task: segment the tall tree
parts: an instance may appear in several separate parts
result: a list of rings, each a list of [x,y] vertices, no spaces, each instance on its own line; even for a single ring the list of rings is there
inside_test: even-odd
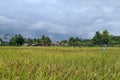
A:
[[[51,39],[48,37],[44,35],[40,38],[42,39],[40,40],[43,45],[45,46],[45,45],[49,46],[51,43]]]
[[[101,42],[102,37],[100,32],[98,30],[93,38],[93,44],[98,45],[99,45],[103,42]]]
[[[67,44],[68,42],[68,40],[62,40],[61,43]]]
[[[30,38],[26,39],[23,40],[30,45],[32,45],[34,42],[34,40]]]
[[[104,30],[102,34],[102,44],[109,44],[110,42],[110,36],[108,31],[106,30]]]
[[[0,38],[0,45],[2,45],[3,40]]]
[[[14,46],[20,46],[24,43],[24,39],[22,35],[18,34],[20,35],[16,35],[10,39],[10,44]]]
[[[69,40],[69,45],[74,46],[74,43],[75,41],[73,37],[70,37]]]
[[[75,37],[70,37],[69,40],[69,45],[74,46],[80,46],[81,45],[81,41],[78,37],[74,38]]]
[[[111,43],[112,45],[116,44],[120,45],[120,36],[117,36],[111,35]]]
[[[46,37],[46,41],[48,46],[52,45],[51,44],[51,39],[48,37]]]

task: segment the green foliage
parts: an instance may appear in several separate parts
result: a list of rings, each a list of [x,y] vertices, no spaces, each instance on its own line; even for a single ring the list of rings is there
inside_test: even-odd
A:
[[[48,37],[44,35],[41,37],[41,42],[44,46],[48,45],[46,46],[50,46],[51,42],[51,39]]]
[[[74,46],[75,41],[73,37],[70,37],[69,42],[70,45],[73,46]]]
[[[3,40],[0,38],[0,45],[2,45]]]
[[[34,40],[29,38],[28,39],[24,39],[24,41],[30,45],[32,45],[34,42]]]
[[[92,40],[88,39],[84,39],[83,41],[82,39],[81,45],[84,46],[89,47],[94,46]]]
[[[111,35],[111,44],[114,45],[119,44],[120,46],[120,36],[115,36]]]
[[[76,37],[77,38],[71,37],[69,39],[69,45],[72,46],[81,46],[81,40],[80,39]]]
[[[23,39],[22,35],[18,34],[20,35],[16,35],[10,39],[10,45],[17,46],[21,46],[24,42],[24,37]]]
[[[16,35],[10,39],[10,45],[15,46],[20,46],[24,43],[29,43],[27,44],[31,45],[35,43],[38,43],[44,46],[50,46],[51,42],[51,39],[48,37],[44,35],[40,38],[33,38],[35,39],[27,38],[29,39],[24,38],[20,35]]]
[[[110,35],[108,31],[106,30],[105,30],[101,33],[98,31],[97,31],[92,39],[87,39],[89,40],[85,39],[81,39],[77,37],[75,38],[76,37],[71,37],[67,40],[61,40],[59,43],[63,45],[72,46],[101,46],[105,45],[114,46],[120,46],[120,36],[116,36]],[[44,35],[38,38],[34,38],[34,39],[29,38],[27,39],[28,38],[23,38],[23,36],[21,35],[16,35],[10,39],[8,43],[8,41],[1,41],[4,43],[1,45],[5,45],[8,46],[9,44],[13,46],[20,46],[24,43],[31,45],[34,44],[39,44],[40,47],[40,45],[43,46],[50,46],[52,41],[50,38]],[[3,35],[5,36],[3,40],[9,39],[8,38],[8,34]]]
[[[110,44],[111,36],[110,36],[108,31],[106,30],[105,29],[102,33],[102,35],[98,30],[96,33],[92,40],[93,40],[93,44],[96,45],[101,45],[108,44],[106,45]]]
[[[68,42],[68,40],[62,40],[61,43],[67,44]]]
[[[93,44],[98,45],[102,44],[101,43],[101,39],[102,37],[100,32],[98,30],[93,38]]]
[[[102,39],[102,44],[109,44],[110,42],[110,36],[108,31],[106,30],[104,30],[101,37],[102,38],[101,41]]]
[[[4,41],[1,39],[0,37],[0,41]]]

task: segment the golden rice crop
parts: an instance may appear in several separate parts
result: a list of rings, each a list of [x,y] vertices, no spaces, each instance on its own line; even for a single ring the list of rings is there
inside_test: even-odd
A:
[[[0,47],[0,80],[120,80],[120,48],[108,48],[106,52],[102,51],[102,49],[101,47],[95,48],[96,47],[90,48],[80,48],[62,47]]]

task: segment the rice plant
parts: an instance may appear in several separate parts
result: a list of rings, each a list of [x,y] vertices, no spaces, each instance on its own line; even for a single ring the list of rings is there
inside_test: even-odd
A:
[[[103,52],[101,47],[85,48],[80,48],[62,47],[0,47],[0,80],[120,80],[120,48],[108,48],[107,51]]]

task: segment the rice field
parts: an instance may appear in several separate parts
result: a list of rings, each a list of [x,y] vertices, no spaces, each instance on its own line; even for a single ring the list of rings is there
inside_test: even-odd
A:
[[[102,47],[98,47],[82,48],[62,47],[0,47],[0,80],[120,80],[120,48],[107,48],[107,51],[102,51]]]

